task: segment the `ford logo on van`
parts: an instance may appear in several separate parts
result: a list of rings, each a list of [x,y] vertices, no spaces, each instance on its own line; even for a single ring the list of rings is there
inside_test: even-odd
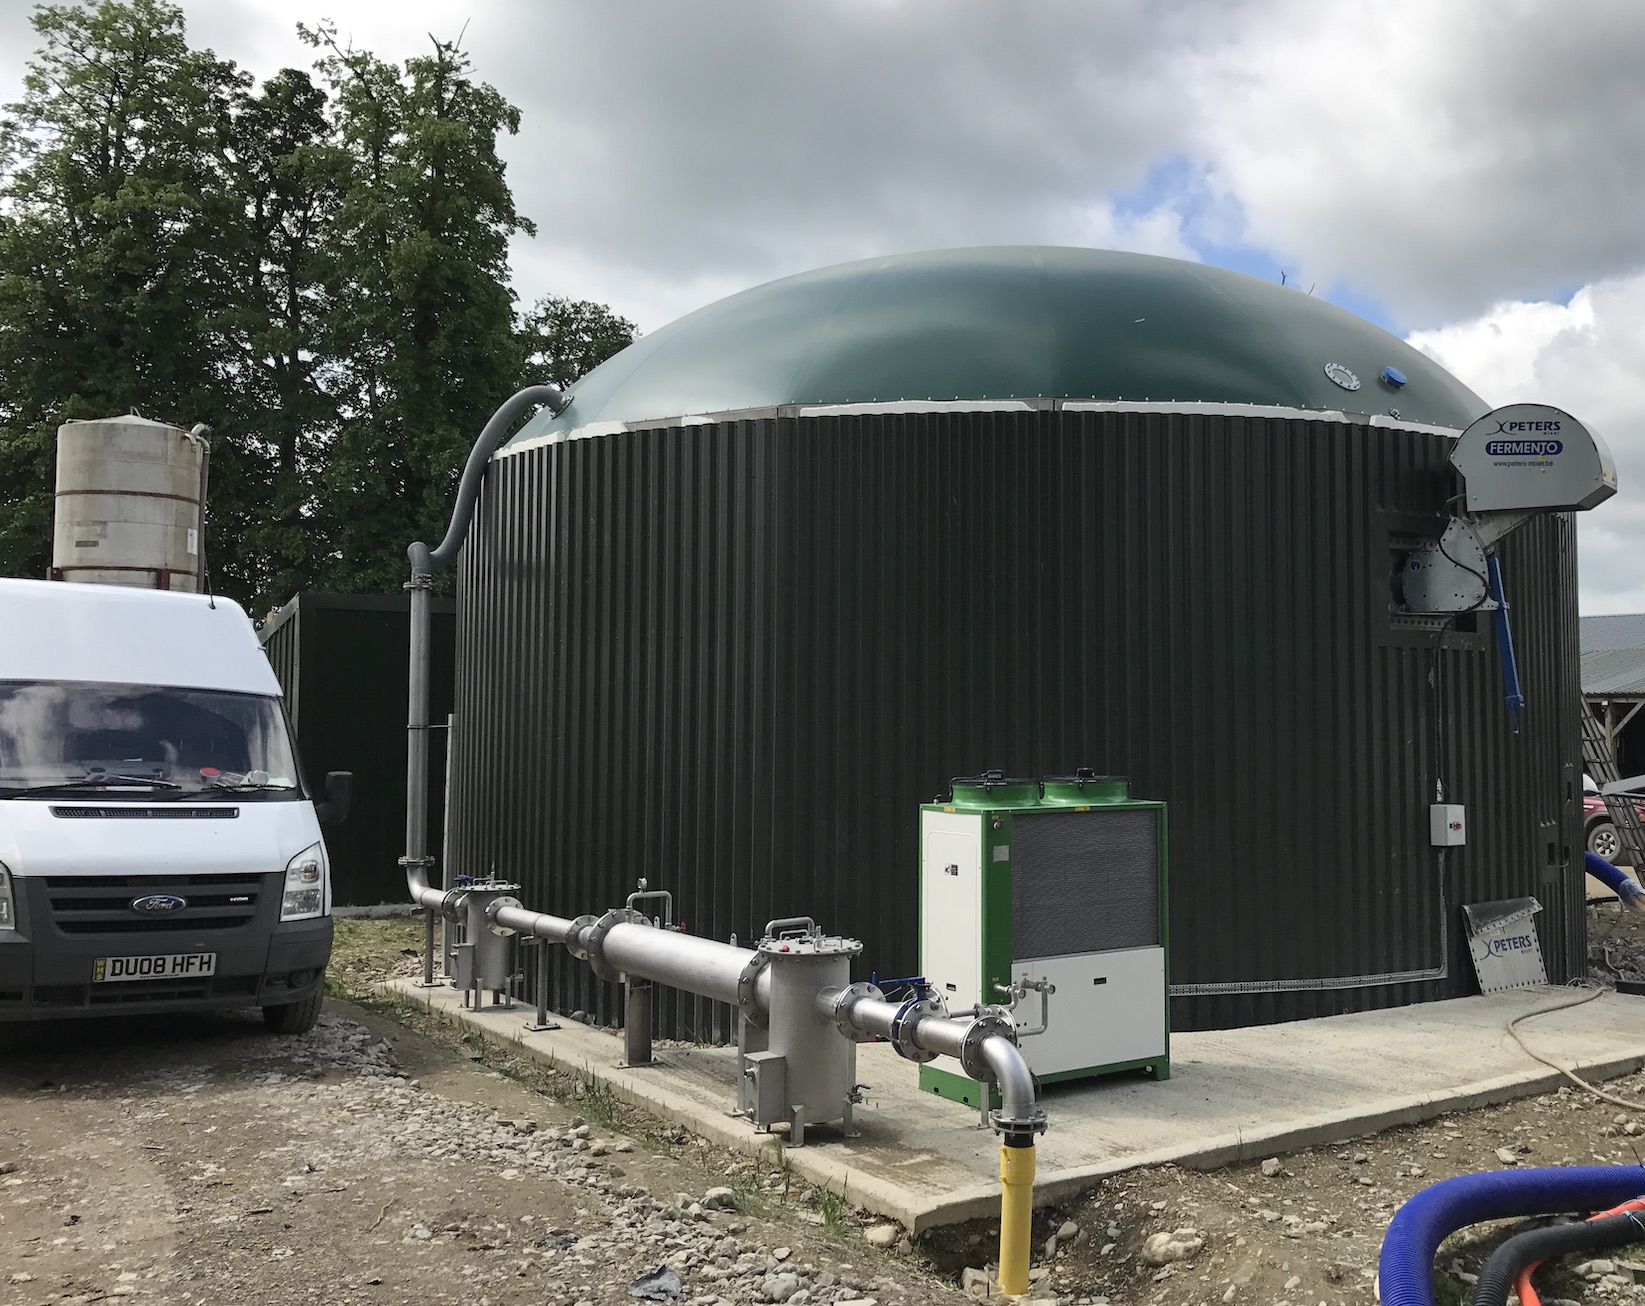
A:
[[[157,894],[135,898],[129,905],[131,910],[141,914],[150,915],[168,914],[184,909],[188,905],[186,899],[173,895]]]

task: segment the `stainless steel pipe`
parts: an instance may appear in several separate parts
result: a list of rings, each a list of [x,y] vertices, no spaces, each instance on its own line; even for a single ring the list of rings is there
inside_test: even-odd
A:
[[[600,947],[603,961],[611,969],[620,973],[637,975],[668,986],[738,1006],[742,976],[756,955],[752,950],[693,936],[632,923],[619,923],[609,928]],[[769,976],[762,970],[754,982],[753,1002],[762,1011],[769,1010]]]
[[[565,942],[575,925],[574,921],[549,914],[530,911],[520,907],[498,906],[491,913],[491,919],[498,925],[554,943]]]
[[[843,1016],[855,1029],[896,1042],[895,1033],[899,1032],[915,1046],[935,1054],[961,1058],[966,1036],[974,1022],[935,1014],[910,1013],[905,1017],[901,1031],[896,1030],[897,1017],[903,1012],[905,1004],[872,997],[847,997]],[[841,990],[827,989],[818,994],[818,1009],[833,1019],[841,999]]]
[[[582,918],[576,920],[500,905],[490,915],[496,924],[550,941],[568,944],[607,971],[642,978],[733,1005],[741,1005],[743,976],[757,955],[753,950],[635,922],[618,922],[600,930],[601,921]],[[749,985],[748,999],[762,1012],[769,1009],[770,978],[762,970]]]
[[[958,1060],[967,1075],[982,1082],[998,1083],[1003,1104],[992,1120],[1010,1140],[1030,1140],[1045,1128],[1045,1114],[1038,1108],[1034,1077],[1016,1042],[1009,1019],[996,1013],[956,1019],[928,1009],[918,999],[898,1003],[862,991],[868,986],[825,988],[816,995],[817,1012],[838,1024],[889,1040],[902,1056],[920,1060],[920,1053],[950,1056]]]

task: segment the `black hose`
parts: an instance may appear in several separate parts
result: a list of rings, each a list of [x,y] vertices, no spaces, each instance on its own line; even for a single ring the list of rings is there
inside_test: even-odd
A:
[[[454,561],[463,543],[484,476],[493,453],[518,419],[531,409],[546,405],[556,417],[571,402],[557,386],[539,385],[525,388],[510,397],[496,412],[483,429],[467,459],[460,483],[457,500],[446,536],[432,552],[424,542],[418,541],[409,546],[407,551],[413,577],[429,576]]]
[[[1613,1248],[1645,1240],[1645,1221],[1638,1212],[1628,1212],[1620,1215],[1536,1229],[1512,1237],[1499,1246],[1484,1263],[1473,1296],[1474,1306],[1503,1306],[1520,1273],[1526,1266],[1572,1252]]]

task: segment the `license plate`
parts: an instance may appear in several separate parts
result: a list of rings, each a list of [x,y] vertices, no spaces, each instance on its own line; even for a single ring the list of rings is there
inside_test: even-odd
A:
[[[215,973],[217,958],[215,953],[173,954],[100,958],[94,961],[92,980],[96,982],[110,982],[211,976]]]

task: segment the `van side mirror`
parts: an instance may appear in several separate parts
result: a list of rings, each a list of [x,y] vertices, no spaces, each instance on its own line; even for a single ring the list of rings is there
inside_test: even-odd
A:
[[[324,789],[325,799],[316,805],[316,815],[321,825],[336,825],[345,821],[351,809],[353,773],[344,771],[327,772]]]

